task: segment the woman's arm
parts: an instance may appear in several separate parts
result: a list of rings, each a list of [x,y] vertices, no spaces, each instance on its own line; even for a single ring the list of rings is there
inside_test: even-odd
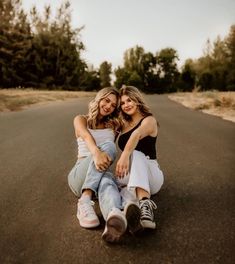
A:
[[[133,131],[125,146],[125,147],[118,161],[117,160],[116,171],[116,175],[119,177],[124,177],[129,171],[129,160],[130,156],[137,145],[140,139],[141,139],[147,136],[157,136],[157,124],[156,120],[153,116],[149,116],[144,119],[139,127]]]
[[[93,137],[87,128],[87,122],[85,117],[80,115],[79,115],[74,118],[74,125],[75,133],[76,137],[80,137],[86,142],[87,146],[93,157],[95,165],[97,170],[101,170],[102,171],[107,169],[110,165],[112,160],[111,159],[108,154],[100,150],[96,144],[96,143]]]

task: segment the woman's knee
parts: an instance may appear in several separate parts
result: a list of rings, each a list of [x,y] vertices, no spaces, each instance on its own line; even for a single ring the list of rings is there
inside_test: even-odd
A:
[[[72,173],[71,172],[68,176],[68,184],[71,190],[75,195],[79,197],[80,195],[80,193],[77,187],[77,185],[73,177]]]
[[[161,170],[160,169],[156,171],[154,175],[154,180],[151,179],[150,183],[150,187],[151,195],[158,193],[162,187],[164,183],[164,176]]]
[[[77,165],[75,165],[68,175],[68,184],[73,193],[77,196],[81,196],[81,190],[84,180],[85,180],[83,176],[82,178],[82,174],[79,174],[79,169],[78,171]]]
[[[112,159],[113,161],[116,157],[117,152],[116,145],[115,143],[111,141],[106,141],[108,142],[105,142],[99,145],[100,150],[101,150],[107,153]]]
[[[100,191],[102,189],[104,189],[111,185],[114,186],[116,186],[116,182],[112,173],[110,172],[106,172],[103,176],[100,181],[99,187]]]

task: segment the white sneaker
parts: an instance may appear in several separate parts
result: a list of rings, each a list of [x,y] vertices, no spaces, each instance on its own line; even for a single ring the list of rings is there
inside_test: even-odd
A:
[[[128,225],[129,232],[133,234],[141,230],[142,228],[142,226],[140,222],[141,211],[139,207],[136,203],[132,202],[128,202],[125,206],[124,209],[124,213],[126,217]]]
[[[109,214],[106,222],[105,229],[102,235],[102,238],[107,242],[113,243],[114,242],[118,242],[123,234],[125,233],[127,226],[127,221],[124,214],[118,208],[114,208]]]
[[[78,200],[77,209],[77,217],[81,226],[81,227],[88,228],[93,228],[99,226],[100,222],[94,210],[93,205],[94,207],[94,202],[89,199],[91,198],[88,197],[84,197]]]

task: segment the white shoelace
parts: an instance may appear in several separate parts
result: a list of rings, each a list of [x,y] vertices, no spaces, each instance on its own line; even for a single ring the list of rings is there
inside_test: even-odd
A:
[[[80,211],[83,216],[96,216],[94,211],[93,207],[95,203],[92,201],[80,201],[79,203],[79,207]]]
[[[157,205],[151,200],[149,199],[145,199],[147,200],[141,200],[140,203],[141,214],[141,218],[147,218],[151,220],[152,221],[154,217],[153,212],[154,209],[157,209]]]

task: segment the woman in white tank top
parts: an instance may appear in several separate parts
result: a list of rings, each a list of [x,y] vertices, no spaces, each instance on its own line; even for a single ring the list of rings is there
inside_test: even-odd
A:
[[[116,151],[115,138],[120,125],[118,117],[118,112],[119,94],[117,90],[113,88],[104,88],[98,92],[95,98],[90,102],[87,116],[79,115],[74,118],[74,126],[78,147],[78,159],[75,165],[70,172],[68,176],[68,184],[75,195],[79,197],[77,208],[77,217],[81,226],[85,228],[93,228],[101,224],[97,216],[93,207],[94,203],[91,198],[95,195],[98,195],[99,203],[102,214],[106,222],[105,229],[101,237],[108,242],[116,242],[125,233],[127,226],[126,218],[122,210],[122,199],[113,174],[109,169],[116,156]]]

